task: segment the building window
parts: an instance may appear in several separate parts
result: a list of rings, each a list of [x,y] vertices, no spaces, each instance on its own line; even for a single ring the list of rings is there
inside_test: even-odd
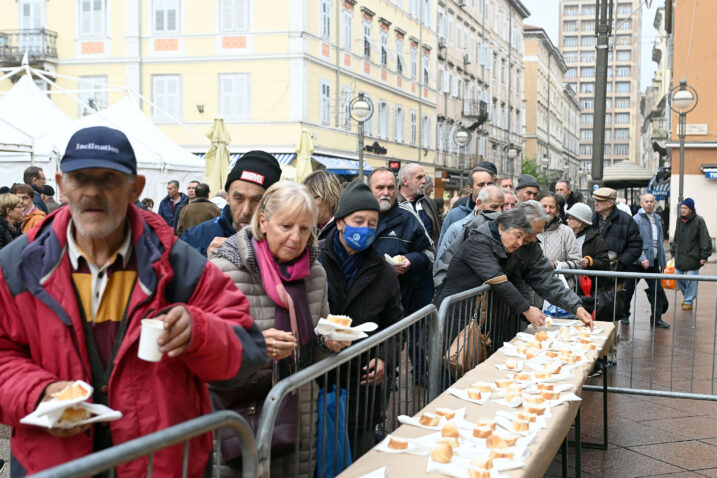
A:
[[[565,6],[564,9],[564,16],[578,16],[578,6]]]
[[[179,33],[179,0],[153,0],[153,17],[154,33]]]
[[[352,28],[353,12],[345,8],[342,13],[342,18],[343,22],[342,29],[342,44],[345,51],[352,52]]]
[[[409,11],[410,15],[414,18],[418,18],[418,4],[419,0],[410,0]]]
[[[595,68],[593,67],[582,67],[581,70],[581,78],[594,78],[595,76]]]
[[[629,15],[632,13],[631,8],[631,4],[627,3],[619,3],[617,7],[617,11],[618,15]]]
[[[583,6],[582,9],[582,15],[585,16],[594,16],[595,14],[595,7],[591,5],[592,6]]]
[[[417,140],[417,114],[415,110],[411,110],[409,117],[409,124],[410,144],[415,145]]]
[[[20,0],[20,29],[35,29],[44,28],[46,23],[45,18],[45,8],[46,0]],[[23,46],[29,46],[30,41],[21,36],[20,39],[20,44]]]
[[[588,144],[581,144],[580,147],[580,155],[583,156],[591,156],[592,154],[592,145]]]
[[[630,91],[630,82],[617,82],[616,85],[616,92],[619,93],[629,93]]]
[[[152,111],[152,117],[155,122],[170,122],[176,119],[181,119],[182,106],[181,85],[181,75],[151,75],[152,91],[152,100],[153,104]]]
[[[624,35],[617,35],[617,45],[630,46],[631,44],[631,35],[627,34],[627,35],[622,34]]]
[[[573,79],[577,77],[577,68],[568,68],[565,74],[565,78],[569,79]]]
[[[584,32],[593,32],[594,30],[594,21],[583,21],[581,25],[581,30]]]
[[[422,58],[423,81],[423,84],[427,86],[429,85],[430,81],[429,60],[429,56],[425,53]]]
[[[371,56],[371,23],[365,20],[364,20],[362,24],[363,36],[363,54],[366,59],[370,60]]]
[[[612,130],[607,128],[605,130],[604,139],[607,140],[611,140],[612,138]]]
[[[452,46],[453,44],[454,31],[453,30],[454,28],[453,17],[449,15],[447,18],[447,42],[448,46]]]
[[[593,94],[594,92],[594,83],[592,82],[582,82],[584,83],[580,83],[580,87],[581,93],[586,93]]]
[[[78,83],[78,98],[80,103],[78,112],[78,116],[81,117],[101,110],[108,107],[107,76],[80,76]]]
[[[387,67],[388,57],[388,33],[382,29],[379,33],[380,47],[380,63],[383,67]]]
[[[611,156],[612,149],[611,146],[612,145],[606,144],[604,146],[604,156],[606,157]]]
[[[569,64],[572,63],[576,63],[578,57],[577,52],[570,52],[564,54],[564,58],[565,62]]]
[[[567,36],[565,37],[564,38],[564,47],[569,48],[578,46],[578,37],[574,36]]]
[[[612,115],[611,113],[607,113],[605,116],[605,125],[610,125],[612,122]]]
[[[631,29],[631,20],[627,19],[619,23],[618,30],[625,31],[627,31]]]
[[[389,108],[388,104],[384,101],[380,101],[378,104],[377,114],[378,128],[377,133],[377,137],[384,139],[389,139]]]
[[[592,110],[594,107],[594,102],[593,98],[584,98],[580,100],[580,105],[583,110]]]
[[[402,39],[397,38],[395,43],[396,49],[396,70],[399,75],[403,74],[403,71],[405,67],[405,60],[403,54],[404,43]]]
[[[373,117],[363,122],[363,126],[365,135],[369,136],[373,136]],[[370,96],[368,94],[364,93],[364,97],[370,100],[371,100]]]
[[[629,144],[615,144],[614,147],[614,156],[627,156],[629,153]]]
[[[80,17],[79,21],[80,31],[80,36],[104,36],[106,33],[106,0],[81,0],[80,5]]]
[[[591,51],[581,52],[581,62],[584,63],[594,63],[595,61],[595,53]]]
[[[245,31],[249,29],[249,0],[220,0],[219,10],[220,14],[220,31],[225,32]]]
[[[352,99],[352,91],[350,87],[344,86],[342,89],[342,125],[345,130],[351,130],[350,104]]]
[[[423,4],[422,19],[423,24],[430,28],[431,24],[431,12],[432,8],[431,4],[431,0],[423,0]]]
[[[250,87],[250,73],[236,73],[234,74],[219,74],[219,114],[226,119],[230,121],[246,121],[250,119],[250,100],[251,96]]]
[[[618,140],[625,140],[629,139],[629,129],[619,128],[620,129],[615,129],[615,139]]]
[[[423,115],[421,121],[421,146],[425,148],[430,148],[431,140],[431,121],[427,115]]]
[[[329,126],[330,124],[330,115],[331,111],[330,106],[330,84],[328,81],[322,80],[320,86],[320,122],[322,125]]]
[[[417,78],[417,63],[418,53],[417,48],[412,46],[410,50],[410,69],[411,79],[415,81]]]
[[[401,106],[397,106],[394,111],[394,137],[395,141],[400,142],[404,142],[404,111]]]
[[[331,35],[331,0],[320,0],[320,35],[325,38],[329,39]]]
[[[618,124],[629,124],[630,122],[630,114],[628,113],[616,113],[615,116],[615,123]]]
[[[586,125],[592,125],[593,123],[593,115],[591,114],[581,114],[581,124]]]
[[[575,21],[568,21],[564,22],[564,31],[567,32],[573,32],[577,31],[577,22]]]
[[[617,77],[630,77],[631,75],[631,67],[629,66],[618,66],[617,69]]]
[[[631,51],[629,50],[618,50],[617,53],[617,61],[630,61],[631,59]]]
[[[581,45],[584,47],[595,46],[596,42],[596,37],[592,35],[588,35],[590,36],[585,36],[581,37]]]
[[[581,140],[592,141],[593,137],[593,130],[591,129],[581,129],[580,135]]]

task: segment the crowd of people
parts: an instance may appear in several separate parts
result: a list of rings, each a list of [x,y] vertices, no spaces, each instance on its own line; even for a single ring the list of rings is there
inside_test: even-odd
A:
[[[489,283],[496,297],[527,325],[541,326],[545,323],[544,302],[558,306],[588,325],[593,325],[594,311],[584,298],[597,295],[597,283],[582,289],[557,277],[555,269],[612,270],[659,272],[666,265],[661,223],[651,194],[644,195],[635,218],[616,207],[616,191],[606,187],[594,190],[595,212],[572,191],[569,181],[557,181],[554,192],[541,191],[535,176],[521,174],[514,189],[511,177],[499,177],[494,164],[483,161],[469,173],[468,193],[447,205],[425,193],[433,184],[419,164],[405,164],[397,174],[386,168],[375,168],[365,181],[344,182],[326,170],[315,171],[300,183],[281,180],[282,169],[274,156],[261,150],[245,153],[230,171],[222,192],[210,192],[208,185],[192,180],[183,194],[177,181],[171,180],[155,214],[152,199],[139,200],[144,186],[130,142],[121,131],[91,126],[72,136],[56,177],[62,204],[57,204],[41,168],[28,167],[22,181],[0,194],[0,374],[0,420],[12,426],[12,476],[21,476],[112,446],[214,410],[226,409],[252,416],[277,381],[349,346],[350,342],[330,340],[315,331],[319,319],[331,314],[351,316],[353,326],[374,321],[381,331],[432,302],[438,307],[447,296]],[[120,421],[48,430],[20,424],[21,419],[74,380],[83,380],[94,387],[92,399],[123,413]],[[364,408],[361,387],[380,386],[392,378],[404,346],[413,369],[414,385],[425,387],[429,360],[425,337],[412,333],[406,344],[389,341],[359,364],[359,373],[335,372],[350,391],[349,406]],[[684,200],[673,249],[679,271],[696,274],[712,252],[705,226],[690,198]],[[165,326],[158,343],[165,357],[157,363],[137,358],[141,318],[158,317]],[[286,404],[301,416],[302,435],[315,425],[315,391],[307,384]],[[382,418],[380,406],[372,416],[347,425],[360,437],[353,447],[363,453],[377,443],[373,427]],[[201,476],[210,466],[211,436],[191,440],[190,476]],[[170,448],[154,455],[155,475],[175,476],[181,466],[180,450]],[[670,327],[661,318],[665,305],[659,281],[648,281],[653,326]],[[223,466],[236,471],[241,465],[240,447],[229,431],[223,442]],[[298,475],[310,476],[312,446],[301,444]],[[295,461],[290,455],[277,455],[272,462],[272,473],[288,473]],[[138,461],[118,467],[127,477],[141,474],[144,468]],[[693,284],[682,284],[685,308],[692,308],[695,292]],[[626,298],[620,319],[630,323],[630,299]],[[625,280],[625,293],[631,297],[636,281]]]

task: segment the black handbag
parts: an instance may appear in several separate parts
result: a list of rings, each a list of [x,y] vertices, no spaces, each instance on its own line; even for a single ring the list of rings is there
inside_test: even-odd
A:
[[[583,306],[591,315],[595,309],[596,298],[597,300],[597,310],[594,315],[594,319],[600,321],[606,321],[613,322],[613,312],[616,320],[620,319],[624,314],[624,291],[620,290],[615,291],[611,290],[605,290],[598,288],[594,297],[585,296],[581,297]]]

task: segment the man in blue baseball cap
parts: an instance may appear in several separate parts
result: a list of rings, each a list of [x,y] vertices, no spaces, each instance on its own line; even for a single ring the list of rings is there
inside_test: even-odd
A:
[[[158,215],[134,206],[146,182],[137,172],[135,153],[126,135],[108,127],[91,127],[76,132],[69,141],[56,180],[69,206],[61,208],[35,228],[0,251],[0,375],[0,421],[13,426],[11,474],[24,476],[171,426],[212,411],[206,382],[239,383],[267,359],[261,332],[250,317],[248,301],[227,276],[174,235],[172,228]],[[73,428],[45,428],[21,424],[20,419],[77,379],[93,385],[92,401],[122,412],[122,418],[113,422],[88,424],[79,420]],[[142,318],[161,319],[164,330],[157,343],[163,356],[158,362],[145,362],[137,356]],[[192,440],[193,459],[188,474],[202,477],[209,461],[213,438],[208,434]],[[155,467],[170,476],[181,475],[181,450],[167,450],[155,456]],[[139,460],[118,466],[119,475],[138,476],[145,472],[146,462]]]

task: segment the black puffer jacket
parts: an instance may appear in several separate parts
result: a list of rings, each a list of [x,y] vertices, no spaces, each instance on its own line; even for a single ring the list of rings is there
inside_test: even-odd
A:
[[[704,219],[700,216],[693,212],[688,218],[684,218],[680,217],[677,222],[674,241],[671,245],[672,254],[675,259],[675,268],[681,271],[688,271],[697,270],[702,267],[701,260],[708,260],[712,252],[712,244]]]
[[[372,247],[358,253],[362,255],[362,262],[351,286],[347,287],[346,280],[340,263],[333,249],[333,245],[337,231],[335,227],[319,244],[320,250],[319,261],[326,271],[329,288],[329,307],[332,314],[351,316],[353,327],[370,321],[379,325],[378,331],[386,329],[403,318],[404,312],[401,303],[400,289],[396,272]],[[357,391],[364,388],[359,386],[357,360],[351,360],[351,372],[347,366],[342,367],[340,374],[344,389],[347,388],[346,377],[350,379],[349,410],[365,410],[369,403],[364,404],[363,399],[372,395]],[[386,378],[395,367],[400,353],[400,342],[388,340],[376,350],[376,356],[384,360]],[[380,418],[382,409],[378,403],[373,403],[373,420],[371,426]],[[352,412],[348,424],[353,428],[355,419]],[[336,379],[336,374],[330,374],[329,383]]]
[[[584,234],[585,238],[582,248],[582,256],[587,257],[589,263],[587,269],[600,270],[609,270],[609,264],[608,249],[604,240],[595,226],[589,226],[576,236],[579,237]]]
[[[14,240],[15,238],[20,236],[21,234],[20,230],[10,225],[8,221],[4,218],[0,217],[0,249],[2,248]]]
[[[639,258],[642,253],[642,239],[637,225],[630,215],[614,207],[612,211],[605,220],[605,224],[600,228],[601,216],[595,211],[592,222],[601,229],[601,234],[607,246],[608,250],[616,253],[618,258],[618,270],[625,269],[631,265]]]

